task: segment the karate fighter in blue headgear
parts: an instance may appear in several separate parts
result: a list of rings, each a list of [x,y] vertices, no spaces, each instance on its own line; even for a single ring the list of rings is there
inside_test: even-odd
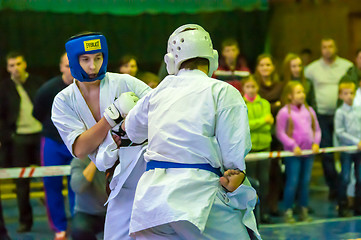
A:
[[[107,72],[108,52],[106,38],[101,33],[84,33],[72,37],[65,44],[71,70],[74,79],[73,83],[63,90],[55,97],[52,110],[52,119],[69,151],[78,158],[90,157],[100,171],[105,171],[116,168],[109,186],[111,191],[109,195],[104,234],[104,239],[131,239],[128,235],[130,218],[136,185],[145,168],[143,153],[145,148],[144,144],[132,144],[129,139],[118,131],[119,125],[123,118],[135,104],[138,99],[146,95],[151,89],[143,82],[129,75],[112,73]]]

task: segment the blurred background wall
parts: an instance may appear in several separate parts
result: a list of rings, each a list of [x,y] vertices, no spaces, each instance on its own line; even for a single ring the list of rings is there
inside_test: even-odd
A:
[[[25,53],[28,63],[28,70],[48,78],[58,74],[58,67],[59,57],[64,50],[64,43],[71,36],[82,31],[102,31],[107,38],[110,52],[109,65],[109,70],[114,71],[118,64],[118,60],[122,55],[130,53],[138,57],[140,69],[157,73],[166,51],[167,38],[176,27],[186,23],[197,23],[205,27],[210,33],[214,43],[214,47],[220,51],[221,42],[224,38],[233,37],[239,41],[242,53],[246,58],[252,70],[254,66],[257,55],[265,51],[274,55],[277,61],[281,62],[286,53],[290,51],[298,53],[304,48],[310,48],[314,59],[320,57],[320,39],[325,36],[334,37],[338,45],[340,55],[353,60],[355,50],[361,46],[361,5],[359,0],[205,0],[66,0],[0,0],[0,77],[7,76],[4,57],[9,50],[20,50]]]
[[[292,0],[275,0],[270,2],[270,20],[268,29],[269,45],[267,48],[273,54],[275,58],[281,61],[287,52],[293,52],[299,53],[304,48],[311,49],[313,58],[315,59],[320,57],[320,39],[324,37],[330,37],[335,39],[338,46],[338,51],[340,56],[353,60],[355,56],[355,51],[361,47],[361,1],[357,0],[302,0],[298,1]]]
[[[157,73],[166,51],[168,37],[179,26],[188,23],[196,23],[201,25],[210,32],[215,48],[219,48],[221,41],[227,37],[233,37],[237,39],[244,54],[250,62],[254,62],[257,55],[263,52],[268,26],[268,4],[266,0],[240,0],[236,1],[202,0],[174,0],[170,1],[154,0],[119,0],[115,1],[105,0],[70,0],[66,1],[56,0],[51,1],[45,0],[30,1],[26,0],[19,0],[15,1],[3,1],[2,8],[0,12],[0,44],[1,66],[5,66],[4,56],[9,50],[18,49],[25,53],[30,69],[47,77],[56,74],[60,55],[64,50],[64,44],[69,37],[82,31],[100,31],[107,37],[109,50],[109,70],[114,71],[117,66],[118,60],[123,54],[132,54],[137,57],[141,69]]]

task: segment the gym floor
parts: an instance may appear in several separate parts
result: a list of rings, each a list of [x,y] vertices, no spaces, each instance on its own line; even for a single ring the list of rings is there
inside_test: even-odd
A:
[[[271,217],[274,224],[260,225],[260,232],[264,240],[299,240],[297,239],[308,240],[314,239],[316,240],[361,239],[361,217],[337,218],[337,204],[328,200],[328,192],[323,180],[322,173],[319,163],[315,162],[310,190],[310,205],[312,222],[298,222],[294,224],[285,224],[281,216],[277,217]],[[34,225],[31,232],[20,234],[16,232],[18,225],[18,211],[15,196],[12,187],[14,187],[10,180],[0,181],[1,195],[5,221],[9,234],[12,239],[27,240],[46,240],[53,239],[54,235],[49,226],[46,214],[46,210],[43,201],[43,193],[41,190],[42,184],[40,179],[33,179],[32,184],[31,203],[33,207],[34,221]],[[66,196],[66,191],[64,191],[64,196]],[[295,217],[297,220],[297,213]]]

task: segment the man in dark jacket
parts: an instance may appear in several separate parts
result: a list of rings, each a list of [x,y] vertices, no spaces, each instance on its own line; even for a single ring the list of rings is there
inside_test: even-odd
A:
[[[42,129],[42,124],[32,116],[33,105],[32,100],[37,90],[41,83],[41,79],[30,74],[26,71],[27,65],[23,54],[16,52],[11,52],[6,56],[7,66],[7,70],[10,74],[10,78],[2,80],[0,88],[2,90],[0,94],[0,141],[2,145],[1,151],[4,151],[5,159],[4,163],[5,167],[27,167],[33,164],[39,164],[40,157],[39,153],[40,145],[40,133]],[[17,232],[27,232],[31,230],[33,223],[32,209],[30,203],[30,178],[21,178],[16,180],[16,190],[20,221],[20,225]]]

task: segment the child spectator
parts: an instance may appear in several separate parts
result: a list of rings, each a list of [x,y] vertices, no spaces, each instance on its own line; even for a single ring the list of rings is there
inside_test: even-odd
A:
[[[276,131],[278,139],[282,142],[285,150],[294,152],[295,156],[284,159],[285,165],[286,178],[283,201],[284,206],[286,210],[284,215],[286,223],[294,223],[292,208],[297,190],[298,192],[298,200],[301,208],[300,221],[310,221],[311,219],[308,215],[308,210],[309,186],[314,156],[300,156],[303,150],[312,149],[313,153],[317,153],[319,149],[319,145],[321,138],[321,131],[314,110],[305,103],[305,96],[304,89],[301,83],[297,82],[291,81],[285,87],[282,97],[282,102],[286,105],[277,113],[276,126]]]
[[[155,74],[151,72],[143,72],[138,75],[139,78],[141,80],[149,86],[149,87],[154,88],[158,85],[160,81],[158,75]]]
[[[103,232],[104,228],[106,209],[104,205],[108,197],[105,189],[106,181],[105,173],[97,170],[96,165],[88,158],[82,159],[74,158],[71,163],[71,186],[75,193],[76,204],[75,205],[75,213],[72,220],[71,233],[72,240],[81,240],[85,239],[90,240],[97,240],[96,235]]]
[[[235,39],[230,38],[223,40],[222,45],[221,56],[220,56],[218,69],[214,72],[213,77],[224,81],[234,86],[237,90],[242,91],[242,86],[241,81],[243,77],[249,76],[250,71],[248,67],[245,59],[240,53],[239,45]]]
[[[119,64],[119,73],[128,74],[134,77],[137,75],[138,70],[137,61],[135,57],[131,55],[125,55],[120,59]]]
[[[316,109],[316,105],[314,89],[313,84],[311,81],[304,76],[304,71],[303,64],[301,58],[297,55],[293,53],[290,53],[286,55],[286,56],[283,63],[283,82],[287,83],[290,81],[296,81],[300,82],[303,86],[305,90],[306,98],[306,103],[314,109]]]
[[[335,115],[335,131],[340,145],[357,145],[359,150],[361,150],[361,112],[360,107],[353,106],[356,85],[351,81],[349,82],[341,82],[339,85],[339,97],[344,103],[337,109]],[[340,217],[345,217],[350,215],[349,210],[346,192],[347,191],[347,187],[350,181],[351,164],[354,162],[356,184],[355,189],[354,214],[357,215],[361,215],[361,162],[361,152],[341,152],[341,169],[340,180],[338,190],[338,197],[339,209],[338,213]]]
[[[274,122],[274,119],[271,113],[271,108],[269,102],[258,95],[258,85],[254,78],[251,76],[243,81],[243,85],[244,99],[248,109],[248,114],[251,137],[252,145],[252,152],[270,151],[271,141],[272,141],[271,132],[271,128]],[[259,161],[255,161],[247,162],[247,175],[259,181],[259,193],[260,201],[261,223],[270,223],[270,218],[268,214],[268,205],[267,201],[268,191],[269,175],[270,159]]]

